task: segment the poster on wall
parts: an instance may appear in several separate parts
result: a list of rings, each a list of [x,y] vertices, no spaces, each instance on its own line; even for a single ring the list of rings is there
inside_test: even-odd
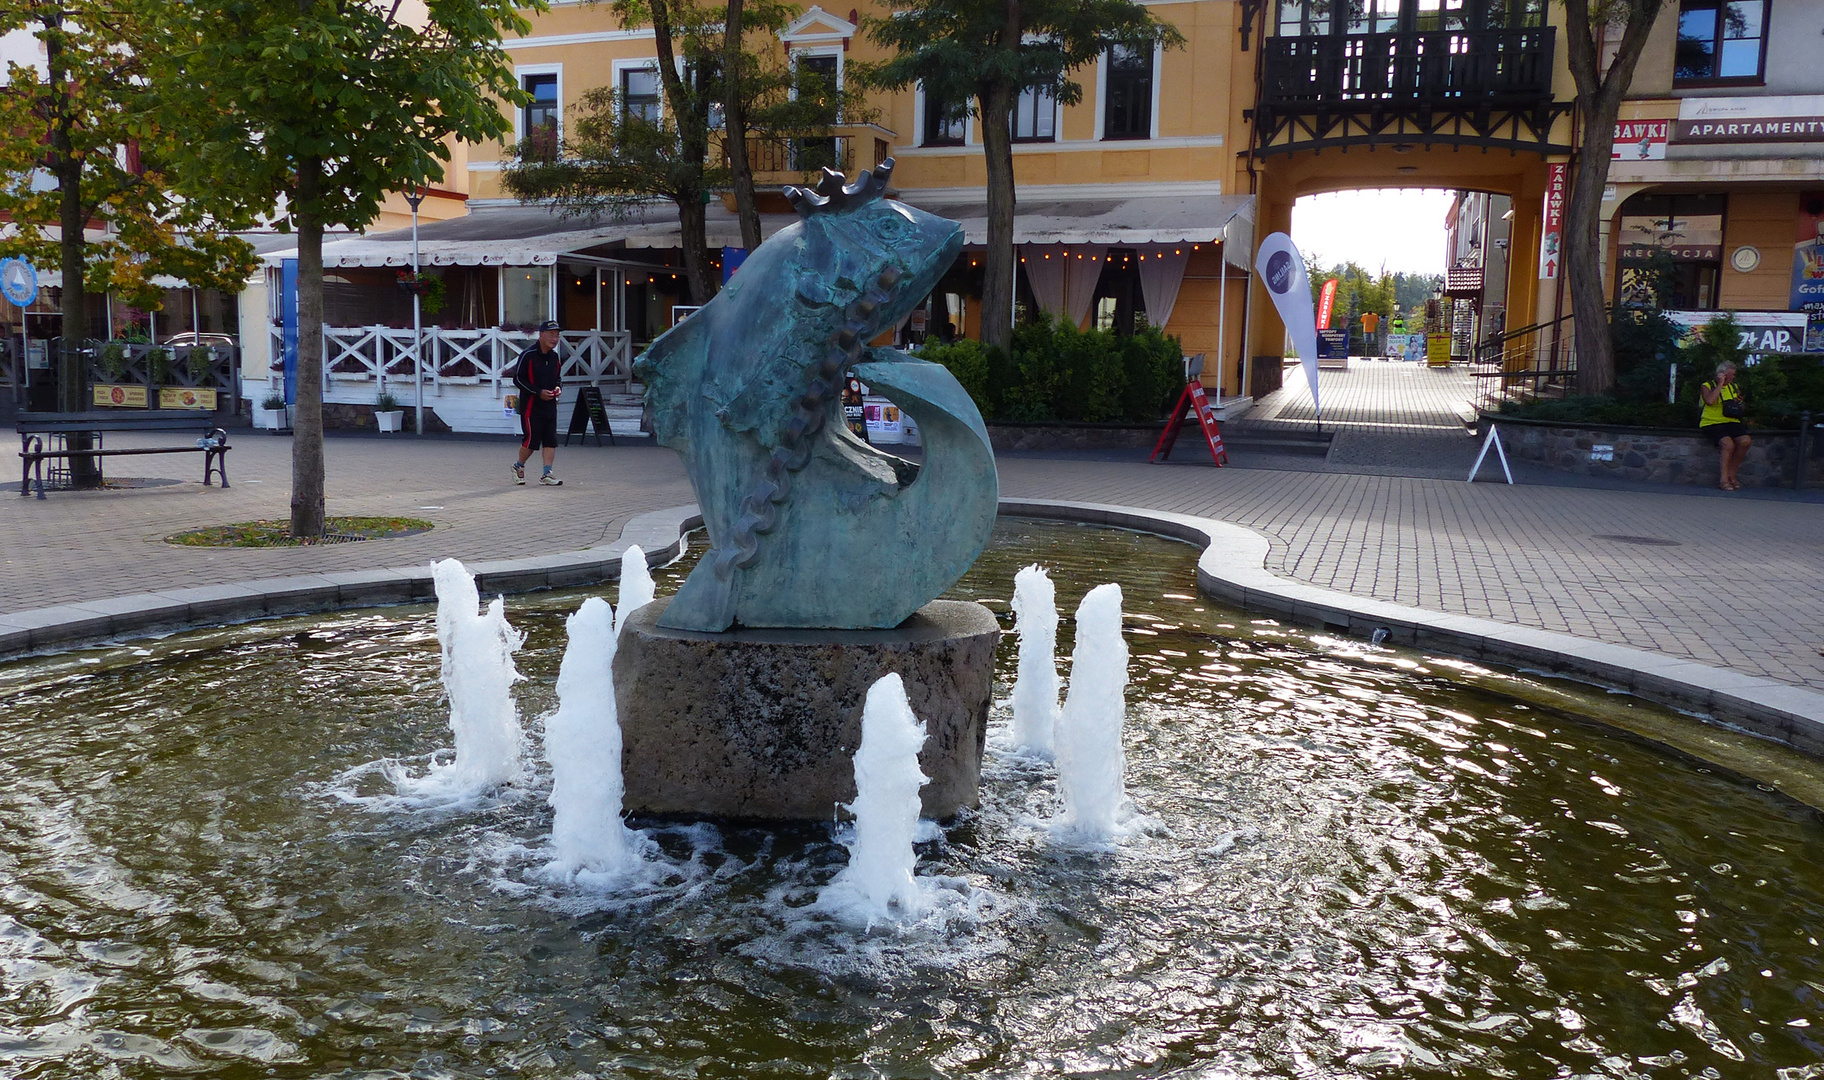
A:
[[[1563,163],[1548,164],[1548,175],[1544,199],[1539,262],[1541,280],[1555,280],[1559,275],[1560,258],[1568,165]]]
[[[1753,311],[1738,310],[1729,313],[1735,317],[1739,330],[1738,346],[1749,354],[1747,362],[1753,365],[1765,354],[1811,351],[1808,343],[1810,318],[1803,312]],[[1717,311],[1669,310],[1663,314],[1680,330],[1680,345],[1688,345],[1703,328],[1721,313]]]
[[[1824,313],[1824,191],[1803,192],[1800,197],[1789,307],[1796,311]]]

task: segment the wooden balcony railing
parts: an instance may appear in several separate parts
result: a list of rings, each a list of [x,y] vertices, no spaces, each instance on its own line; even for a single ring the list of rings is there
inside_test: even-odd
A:
[[[1555,30],[1544,28],[1274,37],[1264,43],[1258,105],[1277,112],[1437,109],[1457,110],[1485,106],[1513,109],[1547,105],[1551,102]]]
[[[825,133],[803,136],[751,137],[746,141],[749,163],[757,184],[766,185],[808,182],[825,166],[853,176],[858,170],[875,168],[889,156],[893,132],[873,124],[836,125]]]

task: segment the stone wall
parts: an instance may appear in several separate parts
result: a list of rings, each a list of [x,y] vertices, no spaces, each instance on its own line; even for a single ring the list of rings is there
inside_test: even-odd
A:
[[[1086,450],[1150,448],[1156,443],[1162,429],[1162,423],[1146,425],[1104,424],[1058,424],[989,422],[987,427],[992,447],[997,451],[1023,451]]]
[[[1583,475],[1657,483],[1715,486],[1720,478],[1718,451],[1709,438],[1689,430],[1622,427],[1586,428],[1482,414],[1480,424],[1495,422],[1500,428],[1503,445],[1512,459],[1538,462],[1559,471]],[[1751,430],[1752,445],[1737,474],[1744,487],[1791,486],[1796,460],[1796,432]],[[1824,469],[1813,463],[1807,478],[1824,480]]]

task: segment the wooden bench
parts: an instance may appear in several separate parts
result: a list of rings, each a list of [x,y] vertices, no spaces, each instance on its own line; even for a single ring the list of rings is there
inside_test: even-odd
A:
[[[212,476],[219,473],[224,490],[229,487],[224,458],[230,448],[226,430],[214,424],[211,415],[184,410],[157,410],[132,414],[113,411],[70,413],[19,413],[15,427],[21,438],[22,477],[21,496],[30,496],[35,477],[38,499],[44,499],[43,462],[48,459],[196,452],[205,453],[204,485],[210,485]],[[87,450],[44,449],[44,436],[123,431],[201,431],[201,438],[190,445],[105,449],[97,437],[95,448]]]

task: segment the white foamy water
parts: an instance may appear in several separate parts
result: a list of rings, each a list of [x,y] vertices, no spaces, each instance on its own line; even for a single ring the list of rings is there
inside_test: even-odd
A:
[[[591,597],[567,621],[568,642],[557,680],[558,710],[546,719],[544,746],[552,774],[552,789],[548,800],[554,812],[551,843],[555,858],[546,869],[551,875],[573,880],[584,875],[622,875],[639,864],[638,838],[623,822],[622,734],[617,715],[612,666],[616,646],[615,613],[605,600]]]
[[[637,545],[632,545],[623,553],[618,588],[618,609],[614,628],[617,633],[633,613],[653,600],[655,596],[656,586],[647,564],[643,550]]]
[[[435,753],[421,776],[394,762],[377,763],[379,770],[395,787],[402,802],[376,800],[376,808],[427,808],[467,802],[522,778],[524,738],[511,687],[520,677],[512,660],[524,637],[507,622],[501,597],[491,602],[485,611],[479,610],[479,595],[473,577],[457,559],[432,563],[438,601],[437,626],[445,688],[455,746],[453,758],[445,762]],[[365,765],[349,772],[344,779],[352,779],[371,768]]]
[[[1012,741],[1017,751],[1048,758],[1053,752],[1058,713],[1059,680],[1055,663],[1056,633],[1059,620],[1055,602],[1055,587],[1045,570],[1034,563],[1015,575],[1012,608],[1016,617],[1015,629],[1019,640],[1018,669],[1012,697]]]
[[[863,709],[861,744],[854,757],[857,797],[849,807],[855,819],[848,866],[819,894],[818,905],[852,922],[871,924],[877,921],[917,919],[926,909],[926,895],[915,877],[916,852],[913,846],[919,829],[920,788],[930,781],[921,770],[916,757],[926,738],[926,727],[912,712],[899,674],[887,674],[870,687]]]
[[[1104,842],[1125,835],[1132,815],[1124,789],[1125,758],[1122,744],[1128,652],[1121,630],[1122,593],[1118,585],[1106,584],[1089,591],[1076,611],[1076,632],[1068,694],[1059,719],[1057,745],[1058,785],[1064,809],[1053,825],[1056,832],[1089,842]]]

